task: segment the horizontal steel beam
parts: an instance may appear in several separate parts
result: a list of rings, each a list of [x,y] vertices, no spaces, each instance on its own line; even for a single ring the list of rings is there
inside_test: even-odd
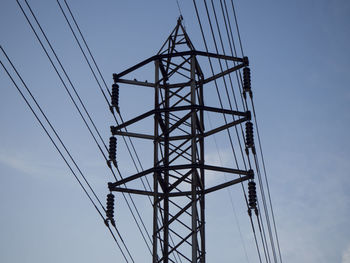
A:
[[[153,192],[141,190],[132,189],[128,188],[118,187],[114,187],[112,190],[112,191],[119,192],[134,194],[150,196],[155,196],[155,193]]]
[[[249,180],[254,178],[254,174],[252,170],[249,170],[247,175],[229,181],[209,188],[204,190],[196,191],[196,195],[199,195],[208,194],[222,189],[233,185],[239,183]],[[110,191],[122,192],[141,195],[153,196],[157,195],[162,199],[163,199],[165,195],[164,193],[156,193],[149,191],[139,190],[127,188],[119,187],[110,187]],[[170,192],[166,193],[166,195],[166,196],[171,197],[175,197],[188,196],[192,194],[192,191],[183,191],[179,192]],[[183,213],[189,207],[191,203],[187,206],[183,207],[183,209],[175,215],[174,219],[175,221],[176,217]]]
[[[153,140],[156,138],[152,135],[143,134],[137,133],[127,132],[117,131],[113,128],[115,127],[111,127],[112,134],[114,135],[118,135],[131,137],[145,139]]]
[[[224,130],[229,129],[229,128],[244,122],[250,119],[248,117],[244,117],[244,118],[239,119],[235,121],[229,123],[221,126],[210,131],[206,132],[205,132],[203,136],[206,137],[214,134]]]
[[[254,174],[252,172],[251,174],[243,177],[238,178],[222,184],[209,188],[205,190],[205,194],[206,194],[222,189],[230,186],[247,180],[252,179],[254,178]]]
[[[246,65],[242,64],[244,63],[240,64],[234,67],[217,74],[204,80],[203,81],[202,83],[203,85],[208,83],[219,78],[231,73],[238,70]]]
[[[128,126],[134,123],[150,116],[156,113],[174,112],[179,111],[190,110],[201,110],[214,112],[233,115],[238,116],[243,116],[247,118],[247,120],[250,120],[251,116],[250,111],[244,112],[217,108],[205,106],[195,105],[189,105],[187,106],[181,106],[170,108],[163,108],[155,110],[151,110],[128,121],[116,126],[111,126],[111,130],[112,134],[123,128]]]
[[[207,52],[192,50],[189,51],[172,53],[170,54],[159,54],[151,57],[125,70],[118,74],[113,74],[114,80],[117,82],[122,77],[153,61],[160,60],[164,58],[170,58],[182,56],[197,56],[195,55],[209,57],[226,60],[238,62],[242,62],[244,67],[245,65],[245,59],[236,57],[219,54],[218,54]]]
[[[236,174],[243,175],[250,175],[252,171],[248,171],[237,169],[209,165],[197,164],[184,164],[182,165],[174,165],[166,167],[162,166],[161,166],[154,168],[154,167],[135,174],[133,175],[123,179],[117,182],[113,183],[110,184],[110,190],[111,190],[115,187],[119,186],[144,176],[148,174],[156,172],[161,173],[165,171],[175,170],[194,169],[202,169],[215,171],[220,172]]]
[[[252,173],[250,174],[236,179],[230,180],[230,181],[213,187],[200,191],[196,191],[196,195],[203,194],[207,194],[230,186],[235,184],[240,183],[247,180],[254,178],[254,174]],[[182,191],[184,192],[179,192],[169,193],[168,195],[169,197],[173,197],[190,196],[192,193],[192,191]]]
[[[150,116],[154,114],[155,112],[155,110],[151,110],[134,118],[119,125],[115,126],[111,126],[111,132],[113,133],[115,131],[121,130],[121,129],[130,125],[134,123]]]
[[[156,86],[156,84],[150,82],[134,80],[122,79],[119,78],[118,81],[118,83],[120,83],[134,85],[141,86],[152,87],[152,88]]]

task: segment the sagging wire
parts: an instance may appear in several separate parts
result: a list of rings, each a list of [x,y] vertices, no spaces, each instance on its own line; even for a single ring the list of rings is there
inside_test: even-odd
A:
[[[75,39],[79,45],[80,49],[83,54],[86,61],[87,62],[92,73],[106,101],[110,108],[117,125],[119,125],[118,121],[115,116],[113,108],[112,108],[114,103],[114,107],[119,115],[122,123],[124,123],[123,118],[119,110],[119,105],[118,100],[119,94],[114,96],[113,91],[113,85],[112,88],[112,93],[110,93],[105,80],[88,45],[76,20],[66,0],[64,0],[66,7],[70,14],[76,27],[93,62],[99,74],[99,75],[103,82],[107,92],[108,92],[112,99],[112,103],[110,104],[100,84],[84,51],[81,46],[79,41],[63,9],[58,0],[56,0],[73,34]],[[135,153],[136,159],[142,171],[144,170],[141,163],[140,159],[137,153],[134,145],[130,137],[128,137],[131,147],[134,153]],[[136,164],[135,160],[127,143],[123,135],[122,137],[123,139],[136,170],[139,172],[139,170]],[[146,182],[149,189],[151,189],[150,184],[146,176]],[[140,178],[144,189],[146,189],[146,186],[142,178]],[[141,222],[144,228],[150,240],[149,236],[141,218]],[[149,202],[153,205],[152,201],[148,196]],[[170,237],[171,241],[173,242],[171,235]],[[127,132],[127,128],[124,128],[126,132]],[[119,168],[118,173],[120,174]],[[175,259],[177,263],[177,259],[175,258]],[[182,262],[180,258],[178,259]],[[130,199],[131,197],[129,193]]]
[[[38,115],[29,101],[19,87],[19,86],[1,60],[0,59],[0,63],[16,88],[37,120],[44,131],[65,163],[92,204],[104,222],[105,219],[85,187],[82,182],[74,171],[64,155]],[[27,85],[8,56],[4,49],[0,45],[0,48],[18,77],[22,83],[37,107],[47,123],[66,152],[84,180],[102,208],[104,210],[103,206],[88,182],[86,178],[63,142],[57,132],[37,101]],[[109,230],[111,234],[126,262],[129,262],[114,234],[109,227]],[[118,230],[117,229],[117,234],[123,243],[123,240]],[[131,258],[130,252],[127,250]]]

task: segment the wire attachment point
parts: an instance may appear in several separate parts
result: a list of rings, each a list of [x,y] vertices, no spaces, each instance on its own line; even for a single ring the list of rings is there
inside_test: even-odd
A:
[[[119,86],[118,84],[114,84],[112,85],[111,102],[111,106],[109,107],[114,108],[115,108],[118,113],[120,112],[119,109]],[[112,108],[111,111],[113,110]]]
[[[108,159],[107,164],[111,169],[111,164],[112,162],[117,169],[116,154],[116,149],[117,141],[116,137],[112,136],[109,141],[109,161]]]
[[[247,120],[245,129],[246,133],[245,140],[246,138],[246,152],[247,156],[249,154],[249,150],[247,149],[251,148],[252,150],[252,152],[255,156],[256,152],[254,142],[254,136],[253,127],[253,123],[250,121],[248,121]]]
[[[256,183],[254,181],[250,181],[248,184],[248,188],[249,206],[250,209],[254,209],[257,210],[257,200],[256,187]]]
[[[114,195],[111,193],[107,195],[106,215],[105,223],[108,227],[108,221],[110,221],[113,226],[115,226],[114,217]]]
[[[245,100],[247,96],[246,93],[249,93],[250,98],[252,98],[251,83],[251,77],[250,68],[248,67],[244,67],[243,70],[243,95]]]

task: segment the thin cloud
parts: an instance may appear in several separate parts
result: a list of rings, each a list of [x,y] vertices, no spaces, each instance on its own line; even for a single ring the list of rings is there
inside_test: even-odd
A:
[[[342,263],[350,263],[350,243],[347,247],[347,249],[343,252],[342,259]]]
[[[17,156],[19,155],[14,156],[8,154],[0,153],[0,162],[4,165],[16,170],[22,173],[33,175],[38,174],[40,171],[39,167],[35,166],[32,162],[22,156]]]
[[[41,161],[40,159],[33,158],[31,154],[22,152],[23,153],[0,152],[0,163],[3,165],[15,170],[21,174],[39,177],[55,176],[60,176],[62,173],[62,165],[59,165],[55,162],[46,159]],[[49,169],[50,173],[47,173]]]

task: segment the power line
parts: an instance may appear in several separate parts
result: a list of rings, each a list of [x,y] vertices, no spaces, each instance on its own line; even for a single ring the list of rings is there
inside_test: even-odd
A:
[[[74,99],[67,86],[58,70],[53,61],[48,53],[48,52],[40,38],[29,19],[21,4],[20,4],[18,0],[16,0],[19,6],[27,21],[35,35],[46,55],[55,71],[63,85],[66,91],[78,112],[79,112],[79,114],[83,120],[91,135],[94,139],[100,151],[104,154],[104,153],[91,129],[90,128],[77,104]],[[46,36],[43,31],[39,23],[36,18],[36,21],[39,26],[49,45],[61,67],[62,69],[63,67],[58,58]],[[29,8],[30,8],[27,1],[25,0],[25,1]],[[34,14],[31,9],[30,10],[34,17]],[[67,77],[67,72],[63,69],[66,75]],[[73,84],[69,81],[71,85]],[[87,112],[85,107],[84,107],[86,112]],[[73,88],[75,91],[76,92],[75,88]],[[105,144],[105,148],[107,148],[106,146]],[[80,102],[82,103],[81,99]]]
[[[105,89],[109,95],[111,95],[104,78],[98,65],[97,64],[95,59],[93,55],[77,22],[71,10],[71,9],[66,0],[64,0],[66,6],[80,35],[89,54],[98,72],[100,77],[103,82]],[[134,152],[139,165],[140,165],[142,171],[144,169],[143,168],[131,138],[129,138],[129,141]],[[105,98],[108,105],[109,106],[110,106],[110,102],[109,101],[106,97],[105,93],[102,89],[100,84],[98,80],[95,78],[99,86],[102,93]],[[127,146],[128,151],[133,161],[135,168],[138,169],[136,163],[133,158],[129,147]],[[71,29],[73,34],[75,35],[74,31],[70,25],[69,19],[65,19],[69,25]],[[88,64],[90,65],[83,50],[81,49],[82,52]],[[118,125],[119,125],[118,121],[115,116],[114,112],[112,112],[113,115],[117,124]],[[119,117],[121,118],[121,122],[124,123],[121,113],[119,111]],[[123,139],[126,145],[127,145],[127,143],[123,135]],[[76,40],[79,44],[79,42],[76,36],[75,37]],[[61,7],[61,11],[64,13],[63,9]],[[150,185],[148,181],[147,182],[149,187],[151,186]],[[91,65],[90,68],[93,72]],[[59,3],[60,7],[62,6]],[[80,43],[79,46],[81,47]],[[95,73],[94,76],[96,76]],[[57,1],[59,4],[58,0]]]
[[[238,24],[237,17],[234,5],[233,0],[231,0],[231,4],[234,16],[235,23],[238,37],[239,41],[242,54],[242,56],[244,56],[243,47],[241,39],[240,32]],[[226,0],[225,1],[226,3]]]
[[[237,225],[240,237],[242,241],[242,244],[245,255],[247,262],[249,262],[249,260],[247,250],[245,244],[240,226],[237,215],[235,210],[233,201],[231,192],[228,187],[227,189],[227,193],[228,192],[232,209]],[[223,165],[223,164],[221,156],[219,150],[218,144],[216,138],[216,136],[213,136],[215,145],[218,153],[220,164],[222,167]],[[210,125],[211,127],[211,121],[209,117],[208,115],[208,117]],[[226,175],[225,176],[226,178]]]
[[[93,194],[102,208],[103,210],[104,208],[101,202],[89,183],[79,167],[72,156],[67,148],[56,131],[55,129],[50,122],[35,98],[27,86],[17,70],[10,59],[5,51],[1,46],[0,48],[9,62],[12,67],[19,78],[26,89],[30,96],[33,100],[41,113],[59,141],[75,166]]]
[[[211,0],[212,8],[214,14],[215,20],[217,26],[217,30],[219,35],[220,41],[222,48],[223,53],[225,56],[225,51],[221,33],[215,8],[213,1],[214,0]],[[267,255],[269,259],[269,253],[267,245],[267,243],[265,247],[264,241],[266,244],[266,240],[265,231],[261,232],[261,228],[259,226],[260,233],[263,235],[261,235],[265,256]],[[218,50],[216,42],[215,37],[211,24],[210,16],[208,10],[206,2],[206,0],[204,0],[205,5],[209,22],[216,51],[218,54]],[[224,81],[225,87],[229,101],[230,101],[229,97],[230,97],[229,93],[227,91],[227,87],[225,82]],[[220,1],[222,11],[223,15],[224,15],[222,3],[222,1]],[[224,18],[225,26],[227,31],[227,24],[224,16]],[[242,136],[244,140],[244,135],[243,130],[241,125]],[[233,89],[232,82],[230,78],[231,87],[233,91]],[[221,71],[223,71],[221,63],[220,62],[220,67]],[[241,147],[241,152],[243,156],[243,153],[242,149]],[[239,140],[239,136],[237,132],[237,136]],[[260,174],[258,170],[258,172],[258,177]],[[228,68],[227,62],[226,64],[227,68]],[[237,103],[236,105],[236,106],[238,110]],[[263,201],[264,199],[264,194],[263,196]],[[248,156],[248,160],[249,162],[249,158]],[[272,246],[273,248],[273,244],[272,242]],[[262,193],[263,195],[263,190]]]
[[[213,1],[211,1],[213,11],[219,36],[222,49],[223,53],[223,55],[227,55],[226,54],[220,30],[216,12],[215,9]],[[219,53],[218,47],[216,41],[209,13],[206,1],[204,1],[205,6],[208,19],[212,36],[214,43],[216,52]],[[243,151],[241,142],[240,137],[238,133],[237,126],[235,126],[235,129],[238,140],[241,153],[245,168],[247,168],[246,165]],[[236,99],[235,94],[231,77],[230,73],[228,76],[229,77],[229,81],[234,98],[235,106],[236,106],[236,110],[238,110],[238,105]],[[226,89],[226,93],[229,104],[230,109],[232,110],[233,108],[231,102],[230,96],[227,88],[227,84],[223,76],[225,91]],[[248,260],[246,249],[244,243],[243,237],[242,237],[240,229],[239,228],[240,235],[243,242],[243,245],[245,252],[247,260]],[[221,72],[224,72],[220,59],[219,58],[219,63]],[[231,203],[233,210],[233,201],[231,195],[231,194],[228,190]],[[229,69],[228,63],[225,59],[226,69]],[[234,115],[233,117],[233,121],[235,121]],[[237,215],[234,212],[235,216]],[[243,131],[242,131],[242,135],[243,135]],[[215,143],[217,145],[216,140]],[[241,128],[242,129],[242,127],[240,124]],[[244,141],[244,136],[243,139]]]
[[[23,93],[16,82],[0,59],[0,62],[6,73],[9,77],[19,93],[26,103],[44,131],[68,167],[88,198],[102,219],[105,220],[101,212],[98,208],[88,192],[78,177],[65,157],[43,123]],[[3,52],[9,62],[29,94],[33,100],[48,124],[69,156],[82,176],[92,192],[99,202],[101,204],[98,198],[87,181],[85,177],[67,149],[65,145],[47,117],[24,81],[10,59],[3,48],[0,46],[1,51]],[[127,263],[128,261],[117,240],[113,232],[108,227],[114,240]],[[118,230],[118,234],[122,241],[122,239],[120,234]],[[128,252],[131,258],[132,258],[129,251]]]
[[[219,25],[217,15],[215,9],[213,0],[211,0],[212,7],[214,15],[218,33],[223,53],[223,55],[226,55],[225,49]],[[207,15],[211,30],[216,52],[219,53],[216,41],[215,35],[213,30],[211,21],[209,13],[207,6],[206,0],[204,2],[206,7]],[[238,129],[235,125],[235,129],[238,141],[241,154],[245,169],[247,169],[247,168],[242,147],[241,139],[238,133]],[[237,111],[238,109],[238,104],[236,98],[232,81],[231,76],[229,73],[229,80],[234,100],[236,108]],[[226,81],[224,81],[224,84],[228,101],[229,102],[229,106],[232,111],[232,106],[229,92],[228,91]],[[243,140],[244,142],[244,134],[242,126],[242,124],[240,124],[241,131]],[[222,72],[223,72],[222,63],[221,65],[221,61],[219,58],[219,63],[221,71]],[[229,69],[228,63],[225,59],[226,69]],[[251,168],[249,157],[248,156],[248,160],[249,168]],[[233,117],[233,121],[235,121],[234,116],[231,117]],[[236,73],[237,75],[237,70]]]
[[[276,240],[278,248],[280,259],[281,263],[282,259],[280,249],[277,232],[275,221],[274,217],[272,204],[270,194],[267,177],[266,174],[266,170],[264,170],[266,184],[267,186],[269,200],[270,204],[270,208],[272,213],[272,217],[274,226]],[[244,54],[242,44],[239,27],[238,25],[236,12],[234,6],[233,1],[231,0],[232,9],[234,16],[235,23],[242,55],[244,56]],[[229,18],[226,0],[224,0],[224,3],[231,35],[233,46],[234,42],[231,25],[230,19]],[[256,116],[255,112],[253,99],[251,98],[252,105],[254,116],[255,123],[257,127],[257,132],[259,143],[259,149],[261,145],[260,137],[258,129]],[[220,0],[220,3],[225,23],[226,31],[227,31],[228,39],[230,40],[227,28],[227,22],[226,24],[225,14],[223,9],[222,0]],[[265,165],[263,156],[262,149],[260,149],[261,156],[263,161],[263,166],[265,169]],[[242,78],[240,74],[240,82],[238,82],[239,86],[241,87],[242,82]],[[232,52],[231,41],[229,41],[231,49],[231,53]],[[236,50],[234,45],[235,54],[237,55]],[[243,97],[241,92],[242,101]],[[272,238],[271,234],[270,237]],[[272,246],[274,246],[273,243]]]
[[[266,184],[267,184],[268,193],[268,197],[270,202],[270,208],[272,212],[272,216],[273,220],[275,233],[279,251],[281,263],[282,261],[277,234],[277,233],[272,206],[272,205],[269,188],[267,179],[265,165],[261,147],[260,138],[259,134],[257,129],[257,132],[259,141],[259,145],[262,158]],[[263,182],[261,181],[260,185],[262,188],[263,208],[264,206],[266,218],[269,229],[271,245],[274,247],[274,243],[271,230],[271,226],[268,213],[268,209],[266,205]],[[140,160],[130,138],[131,137],[128,137],[132,146],[132,148],[136,155],[136,157],[141,168],[143,170]],[[257,166],[258,175],[260,178],[259,162],[258,158],[254,154],[255,164],[256,168]],[[91,119],[90,116],[86,110],[86,112],[87,113],[90,119],[106,149],[107,150],[108,150],[106,145],[100,135],[97,129]],[[224,76],[223,79],[227,95],[229,101],[230,107],[232,110],[232,106],[230,101],[230,97],[226,86],[226,82]],[[39,26],[47,41],[48,41],[45,34],[42,30],[40,25],[38,22],[26,0],[25,1],[35,19]],[[236,158],[236,157],[229,129],[227,129],[228,135],[229,135],[230,141],[234,156]],[[222,42],[221,35],[215,11],[214,6],[213,7],[215,16],[219,33],[221,41]],[[97,141],[94,136],[93,136],[100,150],[106,159],[106,157],[98,142]],[[101,87],[101,85],[99,85],[102,93],[103,93],[106,100],[109,105],[109,103],[107,97]],[[131,150],[130,150],[124,137],[123,137],[125,144],[126,144],[129,151],[130,156],[132,156]],[[90,68],[92,71],[97,82],[99,83],[95,74],[90,64],[89,64]],[[220,96],[218,89],[217,90],[221,106],[223,108],[222,102]],[[238,27],[236,15],[234,10],[235,20],[236,22],[237,31],[239,30]],[[255,122],[257,127],[257,122],[254,108],[254,104],[253,106]],[[239,35],[240,46],[241,44],[241,51],[243,55],[243,50],[241,40]],[[138,170],[136,163],[133,158],[134,157],[131,157],[137,170]],[[237,137],[238,137],[240,145],[241,147],[240,138],[237,132],[237,127],[236,129]],[[232,81],[230,75],[229,76],[231,84],[231,88],[233,91]],[[68,77],[66,73],[63,68],[63,70],[72,86],[73,85]],[[223,69],[220,60],[219,59],[221,70],[222,73]],[[200,23],[199,17],[198,14],[197,8],[196,6],[197,17]],[[103,78],[102,78],[103,80],[105,84],[108,93],[110,92],[109,91],[105,82]],[[211,28],[213,36],[215,42],[215,36],[213,32],[213,29]],[[122,123],[124,122],[120,113],[118,112],[120,117],[122,121]],[[209,59],[212,71],[213,71],[213,68],[210,59]],[[204,41],[205,41],[205,39],[202,28],[201,28]],[[226,0],[225,2],[225,6],[227,15],[228,16],[226,4]],[[118,122],[114,114],[113,115],[114,117],[117,123],[119,123]],[[122,178],[119,170],[118,168],[118,172],[121,178]],[[232,0],[231,1],[233,9],[234,11],[233,3]],[[79,95],[76,93],[76,94],[81,102]],[[103,76],[102,75],[98,68],[99,74],[100,72],[101,77]],[[89,128],[89,125],[85,122],[85,118],[84,121],[88,127]],[[250,165],[250,160],[248,155],[248,160]],[[226,25],[226,20],[224,16],[225,25]],[[57,59],[58,59],[55,52],[53,51]],[[64,0],[64,1],[68,7],[66,0]],[[220,0],[221,6],[222,8],[222,1]],[[84,52],[79,44],[80,47],[83,53],[85,53]],[[142,181],[144,187],[146,190],[146,187]],[[134,205],[135,209],[137,210],[135,203]],[[146,227],[144,225],[144,229],[147,231]],[[208,49],[206,43],[205,44],[208,52]],[[93,135],[93,134],[90,129],[89,129],[91,134]],[[111,169],[114,176],[115,176],[113,170]],[[224,49],[224,45],[222,44],[222,48]],[[238,165],[237,158],[236,163],[238,167]],[[150,187],[148,180],[147,182],[149,187]],[[209,13],[208,16],[209,20],[210,20]],[[89,49],[88,49],[90,54],[92,55]],[[237,101],[236,104],[236,108],[238,108],[237,105]],[[264,230],[263,224],[262,222],[262,227]],[[212,27],[211,22],[210,22],[210,26]],[[245,161],[244,157],[243,156],[243,161]],[[215,44],[217,50],[217,46],[216,43]],[[88,63],[88,59],[85,57]],[[227,68],[228,68],[227,62],[226,64]],[[217,86],[216,82],[215,80],[216,88]],[[234,92],[233,94],[234,98],[235,98]],[[253,99],[252,101],[251,99],[252,105],[253,103]],[[77,107],[77,108],[79,112],[79,107]],[[225,114],[224,118],[226,122]],[[138,218],[141,218],[140,214]],[[243,184],[242,186],[242,187],[244,191]],[[19,4],[18,0],[17,1],[18,5]],[[58,4],[60,5],[60,4],[57,0]],[[80,42],[76,39],[78,43]],[[51,44],[49,43],[49,44],[51,48]],[[231,53],[232,51],[232,46],[231,48]],[[45,51],[47,55],[49,54]],[[83,106],[85,110],[85,106],[83,105]],[[244,138],[244,133],[243,135],[243,140]],[[242,151],[242,146],[241,148],[241,153]],[[22,11],[23,13],[23,10],[21,6]],[[224,11],[223,10],[223,15],[224,15]],[[28,22],[30,23],[28,19],[27,17]],[[34,28],[31,25],[32,29]],[[56,68],[56,72],[58,73],[57,70]],[[245,100],[246,104],[248,103]],[[141,220],[142,224],[144,223]],[[273,247],[273,251],[275,252],[274,249]],[[195,4],[195,0],[194,0],[194,4]],[[213,2],[212,0],[212,4],[213,6]],[[75,20],[73,16],[74,22]],[[227,30],[227,26],[226,26],[226,30]],[[130,199],[131,197],[129,193]],[[73,89],[75,90],[74,86]],[[60,61],[59,64],[61,64]],[[83,117],[82,114],[81,117]],[[137,221],[136,218],[135,221]],[[232,35],[232,30],[231,33]],[[96,65],[95,61],[94,62]],[[242,130],[242,125],[241,128]],[[258,219],[259,221],[259,216]],[[275,260],[276,262],[276,257]]]
[[[280,262],[282,262],[282,259],[280,247],[277,231],[274,213],[272,203],[270,191],[267,176],[264,158],[263,154],[261,141],[259,131],[256,114],[254,104],[253,98],[251,96],[251,101],[253,112],[255,124],[257,132],[259,147],[260,152],[262,160],[263,168],[268,195],[269,202],[271,211],[275,234],[279,254]],[[235,23],[239,42],[241,51],[242,52],[242,56],[244,56],[243,46],[242,43],[241,36],[239,28],[237,16],[233,0],[231,0],[231,5],[234,16]],[[226,1],[227,0],[224,0],[225,6],[226,11],[228,16]],[[233,36],[231,26],[230,27],[231,35],[233,40]],[[242,83],[242,79],[241,77],[241,81]],[[220,0],[221,3],[222,0]],[[228,18],[229,20],[229,15]]]
[[[201,21],[200,19],[198,9],[195,0],[193,0],[193,2],[195,9],[197,18],[200,28],[201,33],[205,47],[207,53],[208,51],[208,46],[205,37]],[[256,234],[254,228],[253,222],[251,216],[250,218],[251,222],[251,226],[252,228],[256,246],[259,258],[259,261],[262,263],[260,253],[259,246],[257,240]],[[214,81],[215,85],[219,99],[220,105],[222,109],[223,107],[218,89],[218,86],[215,79]],[[243,184],[241,184],[245,199],[247,207],[248,207],[248,202],[246,194],[244,189]],[[212,74],[214,75],[214,72],[212,63],[210,59],[211,58],[208,58]],[[235,157],[236,164],[238,165],[237,159]],[[226,123],[227,123],[226,120],[225,115],[224,118]],[[230,134],[228,129],[228,134]],[[233,146],[232,149],[233,151]]]
[[[204,1],[206,7],[207,13],[207,14],[214,42],[217,53],[218,52],[214,34],[211,24],[210,17],[208,11],[207,5],[205,0]],[[219,34],[220,39],[222,44],[223,52],[224,50],[224,45],[223,45],[219,27],[213,2],[212,0],[212,5],[214,13],[216,19],[217,27]],[[274,245],[273,241],[273,238],[271,234],[271,231],[269,223],[268,214],[267,215],[267,220],[270,236],[271,243],[274,254],[275,255]],[[228,33],[226,21],[224,14],[224,11],[223,13],[224,19],[227,33]],[[264,204],[265,199],[263,190],[262,192],[263,198],[263,202]],[[260,174],[259,167],[257,167],[258,172],[258,176],[260,176]],[[195,6],[197,14],[197,19],[198,17],[198,12],[195,4]],[[202,35],[204,40],[205,40],[203,32],[203,29],[202,31]],[[222,9],[223,12],[222,1],[220,1]],[[264,206],[264,210],[268,213],[268,211],[266,211],[266,206]],[[232,47],[230,42],[231,51],[232,53]],[[221,70],[222,72],[221,62],[220,65]],[[241,47],[242,51],[242,55],[243,53],[243,49]],[[226,87],[225,79],[224,82],[224,83]],[[207,49],[207,45],[205,43],[205,45]],[[239,80],[238,77],[237,75],[237,80]],[[232,29],[231,31],[231,36],[232,34]],[[264,242],[263,240],[265,239],[262,239],[263,243]],[[243,133],[243,137],[244,139],[244,135]],[[249,157],[248,155],[248,159],[249,161]],[[239,81],[238,84],[240,84]],[[226,2],[225,5],[226,7]],[[199,21],[200,23],[200,21],[198,18]]]
[[[259,147],[260,152],[262,160],[264,174],[265,176],[265,180],[267,188],[269,200],[270,207],[272,215],[272,217],[274,228],[276,240],[278,248],[280,261],[282,263],[282,259],[279,241],[277,231],[272,203],[269,186],[267,178],[267,174],[265,164],[264,157],[262,149],[262,146],[259,133],[257,120],[255,110],[253,99],[251,101],[252,105],[254,118],[257,132]]]
[[[179,2],[180,1],[176,0],[177,5],[180,16],[182,17],[182,14]]]
[[[66,0],[64,0],[66,7],[70,14],[76,27],[78,30],[79,34],[82,39],[87,50],[104,84],[106,91],[110,94],[105,80],[87,43],[83,34],[71,10],[71,9]],[[66,21],[68,24],[70,29],[73,34],[75,39],[78,44],[80,49],[83,54],[85,59],[88,64],[91,71],[109,107],[111,106],[102,88],[100,83],[97,78],[91,65],[71,25],[61,5],[58,0],[57,0],[58,6],[59,4],[60,9],[64,16]],[[143,168],[141,162],[134,145],[130,137],[128,137],[131,146],[141,169],[143,172]],[[130,156],[135,167],[138,173],[139,171],[134,158],[126,140],[124,136],[122,136]],[[117,119],[116,119],[114,111],[112,111],[113,116],[118,126],[119,124]],[[143,186],[146,191],[146,186],[142,178],[140,178]],[[118,112],[120,118],[122,123],[124,122],[123,118],[120,112]],[[146,176],[146,182],[150,190],[151,188],[150,184]],[[147,196],[152,206],[153,204],[149,196]],[[141,222],[143,225],[147,233],[147,231],[142,220]],[[117,173],[121,174],[120,173],[119,168]],[[179,258],[180,262],[182,262],[180,256]],[[127,133],[127,129],[125,126],[125,130]],[[173,242],[172,237],[170,237],[172,242]],[[128,196],[132,199],[130,195]],[[177,263],[177,259],[175,258],[175,259]],[[149,235],[148,236],[150,239]]]
[[[109,102],[103,90],[102,89],[101,85],[84,51],[67,17],[59,1],[57,1],[58,4],[61,11],[64,16],[67,23],[85,59],[102,93],[108,105],[110,106]],[[67,2],[65,1],[66,6],[73,19],[74,22],[79,31],[80,35],[83,39],[84,43],[87,48],[90,55],[93,60],[95,67],[97,68],[101,78],[102,78],[105,84],[107,92],[108,90],[107,86],[105,82],[94,58],[80,29],[75,18],[74,17],[69,6]],[[147,234],[150,241],[151,241],[150,237],[142,219],[138,210],[130,194],[129,196],[141,223]],[[118,173],[121,178],[123,178],[119,169],[118,168]],[[146,243],[147,245],[147,243],[142,233],[142,235]],[[128,149],[130,154],[131,155],[130,149]],[[131,209],[130,205],[128,209]],[[139,230],[142,232],[140,227]],[[113,170],[111,169],[111,170],[113,174]],[[114,113],[113,116],[115,117]],[[136,220],[135,216],[134,219]]]
[[[225,55],[225,51],[223,42],[219,25],[215,8],[213,1],[214,0],[211,0],[212,8],[214,15],[216,23],[221,45],[222,47],[223,54]],[[215,49],[217,53],[219,53],[213,29],[207,5],[206,0],[204,0],[204,2],[208,19],[210,26],[211,31],[213,40],[215,45]],[[229,95],[226,82],[224,80],[224,84],[228,100],[230,102],[230,95]],[[262,238],[263,246],[264,253],[268,255],[269,254],[267,246],[265,248],[263,236]],[[222,65],[219,59],[219,63],[220,67],[222,73],[223,71]],[[240,138],[236,127],[236,131],[237,137],[240,141]],[[243,161],[244,159],[243,155],[244,156],[243,152],[242,147],[241,148],[241,150]],[[242,135],[244,139],[244,135],[243,130],[241,125]],[[251,167],[251,165],[249,159],[249,155],[248,158],[249,167]],[[230,81],[232,90],[233,90],[232,80],[231,83]],[[231,109],[232,109],[231,102],[229,104]],[[228,69],[228,65],[226,61],[227,70]],[[265,239],[266,241],[265,233],[263,232]],[[240,142],[240,146],[241,146],[241,144]]]
[[[35,35],[37,38],[46,55],[47,56],[60,79],[66,90],[73,103],[78,111],[85,124],[94,140],[103,156],[107,161],[107,159],[102,149],[93,133],[81,112],[74,99],[68,89],[64,81],[58,71],[50,56],[47,51],[37,33],[21,5],[17,0],[17,2]],[[49,45],[57,60],[62,69],[70,83],[84,109],[88,116],[90,116],[87,111],[74,86],[70,80],[70,79],[68,75],[64,69],[57,55],[47,37],[35,15],[29,5],[27,1],[25,0],[26,3],[41,31]],[[108,149],[107,148],[95,125],[93,124],[98,134],[106,149]],[[136,211],[137,209],[138,208],[134,205]],[[91,122],[93,123],[92,119],[90,118]],[[133,214],[132,210],[130,210],[132,214]],[[142,220],[141,216],[139,220]],[[114,173],[113,171],[113,175],[115,176]],[[128,203],[129,208],[131,209],[129,205]],[[134,219],[136,220],[135,216]],[[137,221],[136,222],[138,225]]]

